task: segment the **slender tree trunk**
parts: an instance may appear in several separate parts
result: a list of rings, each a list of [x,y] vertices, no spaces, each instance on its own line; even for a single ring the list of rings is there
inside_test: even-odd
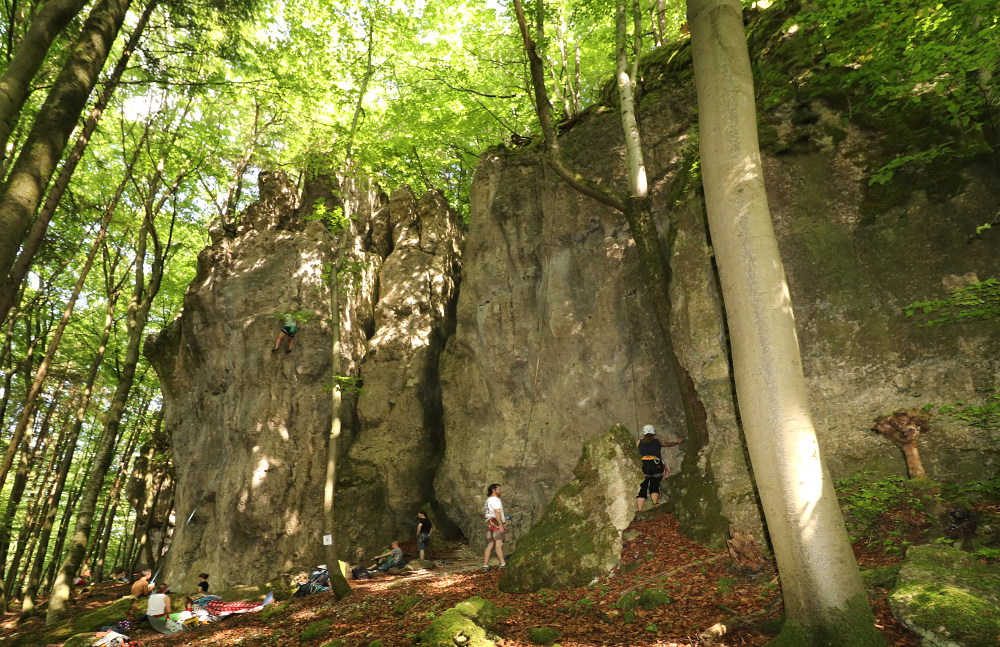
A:
[[[68,438],[56,476],[46,498],[44,517],[38,533],[38,540],[30,571],[26,580],[22,601],[21,620],[30,617],[35,613],[35,600],[52,530],[59,510],[59,502],[71,468],[77,440],[82,428],[82,422],[103,355],[103,350],[111,329],[113,310],[112,306],[107,315],[99,351],[91,366]]]
[[[105,526],[109,523],[109,512],[112,517],[114,512],[110,509],[115,487],[123,477],[123,469],[120,465],[115,474],[113,484],[99,505],[101,514],[95,530],[91,535],[85,557],[84,564],[89,566],[92,572],[97,559],[100,546],[105,530]],[[113,449],[113,455],[123,457],[123,461],[127,461],[127,454],[132,438],[136,436],[141,425],[141,413],[137,413],[132,419],[134,423],[124,440],[125,449],[118,445]],[[133,410],[137,412],[146,412],[149,404],[149,398],[143,398]],[[142,379],[138,377],[137,381],[141,383]],[[118,437],[122,439],[122,433]]]
[[[341,429],[342,388],[339,380],[341,367],[340,298],[340,272],[343,265],[344,251],[350,231],[349,223],[340,236],[335,266],[331,282],[331,322],[332,345],[331,370],[334,378],[331,398],[332,416],[331,427],[328,439],[323,508],[324,533],[328,538],[324,540],[326,555],[332,590],[338,599],[342,599],[352,592],[341,571],[333,540],[336,530],[334,519],[334,509],[338,445]],[[345,192],[344,206],[346,222],[349,200],[349,193]],[[345,177],[344,185],[351,181]]]
[[[0,397],[0,429],[6,429],[6,415],[11,396],[11,387],[15,371],[13,368],[13,320],[8,320],[4,326],[4,342],[0,356],[0,365],[3,369],[3,376],[2,397]]]
[[[99,0],[92,10],[68,59],[51,90],[0,193],[0,235],[0,281],[7,281],[19,248],[31,225],[32,219],[72,132],[92,90],[126,14],[131,0]]]
[[[56,542],[52,552],[53,558],[49,562],[45,575],[45,583],[42,588],[51,589],[57,567],[62,561],[64,553],[64,546],[68,535],[69,525],[79,502],[80,496],[88,481],[88,474],[85,469],[76,473],[70,486],[66,502],[56,535]],[[80,465],[86,465],[91,464],[97,448],[90,444]]]
[[[545,88],[543,65],[537,51],[536,40],[531,37],[520,0],[514,0],[515,11],[528,57],[537,113],[546,142],[549,163],[559,176],[577,191],[619,211],[625,216],[636,244],[640,262],[675,375],[682,395],[688,436],[707,443],[707,416],[692,379],[674,353],[670,330],[669,263],[661,245],[656,225],[651,214],[640,139],[636,120],[627,60],[624,28],[619,28],[618,62],[623,71],[618,77],[625,80],[624,88],[619,84],[629,163],[629,179],[632,195],[626,197],[610,191],[582,177],[563,163],[556,130],[552,123],[551,108]],[[628,24],[625,15],[626,0],[619,0],[621,25]],[[633,64],[631,77],[637,75]],[[536,28],[540,35],[541,24]]]
[[[333,388],[331,396],[331,427],[328,439],[323,508],[324,534],[329,536],[330,541],[325,543],[325,550],[332,591],[339,600],[352,593],[350,587],[341,571],[333,540],[336,526],[334,519],[338,445],[342,422],[341,418],[342,390],[340,381],[341,359],[340,300],[339,287],[345,252],[351,230],[350,226],[351,172],[354,140],[359,126],[368,85],[375,71],[373,57],[375,24],[370,20],[367,35],[368,46],[366,71],[361,83],[348,137],[345,159],[345,173],[341,183],[345,225],[338,238],[337,258],[331,272],[331,322],[332,344],[331,370],[333,378]]]
[[[737,397],[748,448],[779,570],[786,615],[783,633],[799,636],[796,645],[881,645],[830,478],[823,466],[809,408],[788,288],[768,207],[758,145],[753,84],[739,0],[688,0],[697,93],[702,171],[709,224],[729,324]]]
[[[149,0],[130,36],[114,69],[103,85],[103,89],[72,149],[47,195],[44,203],[33,223],[10,273],[8,281],[0,281],[0,322],[4,321],[14,302],[18,289],[25,277],[43,240],[45,232],[84,153],[107,105],[113,95],[154,9],[158,4],[158,0]]]
[[[29,29],[21,41],[13,58],[0,79],[0,150],[3,150],[14,127],[28,93],[28,87],[47,56],[54,40],[74,16],[80,12],[88,0],[46,0],[31,22]]]
[[[14,434],[16,442],[24,432],[28,423],[28,417],[33,409],[47,377],[52,363],[77,301],[103,240],[115,208],[124,188],[123,183],[111,206],[106,213],[83,266],[80,270],[76,285],[64,308],[63,313],[57,325],[45,356],[36,372],[34,380],[25,400],[24,407]],[[13,459],[13,442],[0,468],[0,490],[2,488]]]
[[[666,38],[666,22],[665,17],[666,11],[665,0],[656,0],[652,9],[655,15],[655,20],[656,28],[654,31],[657,46],[662,46]]]
[[[19,440],[21,460],[8,495],[4,517],[0,525],[0,579],[0,601],[5,605],[2,609],[6,609],[6,599],[3,593],[12,577],[6,571],[6,559],[10,533],[12,529],[13,518],[20,504],[27,478],[27,471],[26,464],[28,459],[31,436],[30,432]],[[35,417],[33,413],[30,417],[33,424]]]
[[[175,499],[172,492],[171,496],[165,508],[169,513],[164,516],[163,523],[160,529],[159,538],[154,550],[154,559],[153,561],[155,572],[159,572],[162,567],[164,558],[169,545],[171,538],[170,526],[171,524],[169,511],[174,511]]]
[[[51,625],[60,622],[65,615],[72,588],[72,579],[81,563],[89,540],[95,508],[106,473],[113,457],[113,450],[129,394],[132,388],[139,359],[142,336],[152,302],[159,289],[164,267],[164,252],[158,243],[152,221],[153,213],[147,209],[139,237],[139,242],[135,265],[135,287],[128,309],[127,321],[128,331],[125,361],[106,419],[104,430],[91,470],[90,477],[77,512],[76,525],[68,553],[56,577],[49,603],[46,624]],[[156,246],[149,284],[144,280],[144,267],[148,237],[153,237]]]
[[[137,521],[136,530],[139,538],[134,560],[130,564],[130,572],[136,572],[138,568],[138,563],[145,553],[145,566],[152,569],[155,562],[149,540],[158,501],[165,476],[157,475],[154,471],[154,459],[156,452],[157,444],[155,438],[144,446],[145,456],[145,472],[143,476],[144,496],[143,504],[136,517]],[[142,523],[141,530],[137,524]]]
[[[14,518],[20,506],[31,472],[37,472],[53,415],[59,405],[59,390],[52,395],[50,404],[35,440],[33,450],[29,449],[30,439],[25,436],[24,449],[6,508],[2,534],[0,534],[0,564],[6,563],[9,549],[9,534],[13,527]],[[27,544],[36,524],[36,517],[40,503],[37,497],[35,501],[29,501],[29,508],[26,512],[15,545],[15,550],[9,561],[9,567],[4,573],[5,584],[0,589],[5,598],[9,598],[11,591],[19,575],[21,560]]]
[[[630,189],[632,196],[640,200],[647,200],[649,193],[641,137],[636,116],[634,93],[636,81],[636,65],[630,68],[629,61],[627,7],[625,0],[619,0],[616,15],[616,76],[620,102],[620,111],[625,143]],[[638,51],[632,53],[637,62]],[[635,49],[639,49],[637,42]]]
[[[94,583],[103,581],[107,552],[113,530],[115,517],[121,498],[125,483],[129,479],[131,459],[141,434],[142,425],[136,425],[126,444],[120,469],[108,497],[109,504],[109,512],[103,532],[98,534],[99,539],[95,556],[92,560],[93,566],[92,570]]]

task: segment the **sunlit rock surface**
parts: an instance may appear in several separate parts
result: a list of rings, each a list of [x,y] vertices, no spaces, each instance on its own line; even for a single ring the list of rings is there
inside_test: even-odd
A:
[[[171,436],[175,470],[177,523],[164,577],[177,587],[194,586],[197,572],[209,571],[214,590],[265,580],[289,568],[323,562],[322,507],[327,440],[331,424],[331,300],[325,275],[336,256],[337,239],[319,218],[341,204],[331,183],[315,180],[306,187],[301,207],[295,189],[282,174],[260,174],[260,200],[247,209],[236,226],[200,254],[198,274],[186,293],[183,314],[146,346],[163,385],[166,429]],[[418,199],[405,189],[388,201],[371,191],[348,190],[352,218],[344,252],[353,270],[345,274],[340,316],[343,342],[341,375],[365,378],[363,390],[349,389],[345,394],[339,473],[343,482],[338,507],[337,546],[345,555],[367,553],[386,542],[406,513],[413,514],[430,488],[432,475],[425,462],[441,440],[441,417],[434,364],[449,328],[445,322],[454,297],[461,231],[457,218],[437,193]],[[272,351],[286,311],[296,313],[300,325],[291,353]],[[390,457],[378,454],[379,442],[362,433],[355,412],[365,419],[365,431],[389,441],[398,433],[421,452],[398,442]],[[364,449],[351,449],[360,440]]]

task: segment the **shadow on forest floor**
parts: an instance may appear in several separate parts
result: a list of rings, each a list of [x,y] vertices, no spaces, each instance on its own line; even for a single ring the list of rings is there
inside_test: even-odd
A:
[[[518,647],[532,645],[528,629],[546,627],[557,630],[562,647],[585,647],[604,645],[694,646],[707,644],[698,635],[713,625],[737,618],[753,620],[728,632],[718,644],[760,646],[773,637],[781,611],[778,579],[770,574],[752,581],[729,572],[727,551],[709,549],[687,540],[679,533],[673,516],[660,507],[643,512],[628,529],[620,566],[590,585],[567,591],[544,590],[531,594],[506,594],[498,589],[501,572],[481,573],[481,557],[464,545],[450,554],[428,555],[445,566],[400,576],[383,576],[373,580],[351,581],[354,594],[339,602],[330,594],[316,594],[293,601],[265,621],[262,613],[245,614],[166,637],[148,629],[136,630],[129,636],[146,646],[215,645],[321,646],[342,638],[344,647],[367,646],[380,639],[382,647],[409,646],[434,617],[466,598],[479,595],[511,613],[493,629],[499,646]],[[888,611],[885,589],[871,589],[877,621],[890,646],[918,647],[918,637],[902,627]],[[125,585],[101,585],[76,597],[73,613],[80,613],[119,598]],[[42,618],[13,628],[14,613],[5,615],[2,631],[8,637],[18,634],[15,645],[42,645]],[[618,602],[625,595],[651,590],[663,591],[657,603],[627,609]],[[864,568],[883,566],[869,553]],[[305,631],[316,633],[315,637],[303,640]],[[887,565],[899,559],[887,554]]]

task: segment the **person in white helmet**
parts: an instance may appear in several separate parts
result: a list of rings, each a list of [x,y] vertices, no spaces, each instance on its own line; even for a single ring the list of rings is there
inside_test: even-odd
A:
[[[656,428],[652,425],[648,424],[643,426],[643,432],[638,444],[638,450],[642,460],[643,480],[636,498],[637,510],[642,511],[647,498],[651,498],[654,506],[659,504],[659,491],[660,483],[664,477],[666,468],[661,456],[662,447],[672,447],[682,444],[683,440],[667,442],[656,437]]]

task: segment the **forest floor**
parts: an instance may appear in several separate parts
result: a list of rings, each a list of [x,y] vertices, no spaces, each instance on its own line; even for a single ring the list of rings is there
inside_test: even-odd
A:
[[[708,549],[681,536],[675,520],[661,506],[640,514],[628,529],[620,566],[590,585],[567,591],[543,590],[533,594],[507,594],[498,589],[501,571],[481,572],[481,558],[464,545],[428,556],[445,565],[400,576],[384,575],[372,580],[350,581],[354,593],[339,602],[328,592],[297,599],[265,621],[261,613],[248,613],[166,637],[147,629],[133,631],[130,637],[146,647],[189,645],[244,646],[319,646],[340,638],[344,647],[362,647],[380,639],[382,647],[409,646],[436,616],[470,596],[480,596],[511,613],[492,629],[499,647],[526,647],[534,644],[529,637],[530,628],[546,627],[559,631],[558,643],[565,647],[623,646],[692,647],[710,644],[699,635],[719,622],[731,627],[714,645],[757,647],[771,639],[781,613],[780,588],[773,572],[751,580],[731,572],[728,552]],[[885,590],[875,589],[871,596],[878,626],[891,647],[919,647],[919,638],[901,626],[888,609]],[[636,608],[632,623],[616,605],[625,593],[651,588],[665,589],[671,601],[655,609]],[[74,604],[73,613],[85,612],[122,596],[124,584],[100,586],[80,595]],[[40,618],[14,628],[15,614],[7,614],[0,625],[1,636],[43,630]],[[864,569],[898,563],[900,559],[876,554],[858,555]],[[303,640],[306,631],[317,635]]]

